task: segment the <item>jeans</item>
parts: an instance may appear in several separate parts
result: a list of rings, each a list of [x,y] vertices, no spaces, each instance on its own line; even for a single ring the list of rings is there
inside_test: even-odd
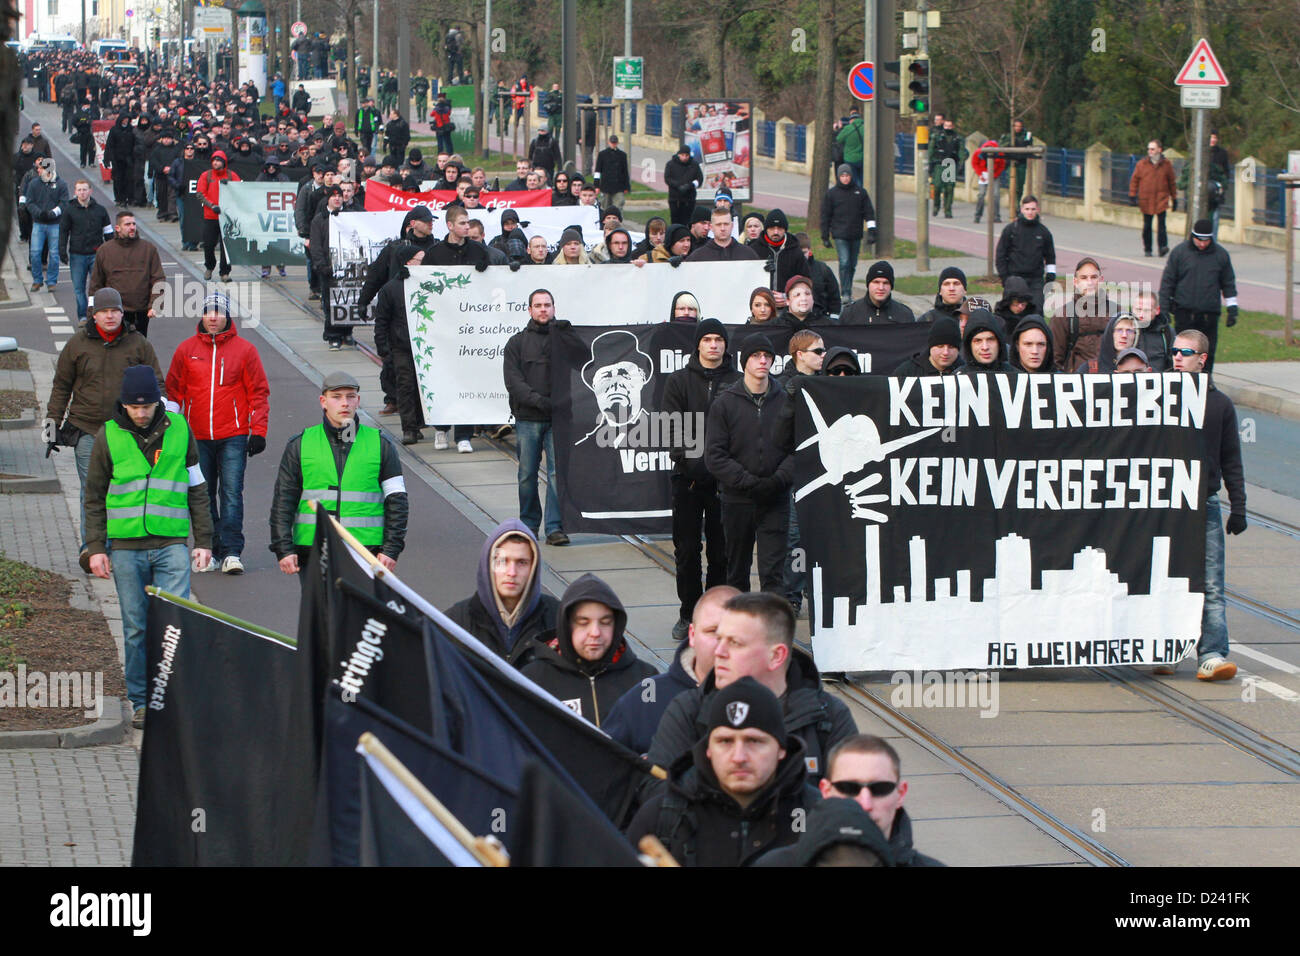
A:
[[[720,502],[714,481],[706,479],[693,481],[685,475],[672,475],[672,529],[675,563],[676,588],[680,603],[679,618],[690,622],[696,604],[705,589],[724,584],[726,580],[726,555]],[[702,587],[701,539],[703,535],[708,564],[705,582]]]
[[[1220,208],[1217,206],[1210,211],[1210,215],[1212,226],[1212,237],[1217,243],[1218,239],[1217,233],[1219,229],[1220,217]]]
[[[220,265],[219,276],[229,275],[231,269],[222,240],[220,221],[216,219],[205,219],[203,225],[203,245],[205,269],[210,271],[217,267],[219,254]]]
[[[124,636],[124,665],[127,693],[133,707],[144,706],[147,694],[146,649],[145,645],[149,599],[144,588],[151,585],[171,594],[186,598],[190,597],[190,555],[186,544],[176,543],[158,549],[148,550],[118,550],[110,552],[116,589],[121,610]]]
[[[727,583],[743,592],[750,592],[750,567],[756,541],[759,578],[761,590],[784,596],[784,565],[787,549],[789,506],[788,496],[781,495],[758,503],[743,501],[722,501],[722,516],[728,563]]]
[[[1157,220],[1157,240],[1159,249],[1164,251],[1168,246],[1166,227],[1166,214],[1162,212],[1154,215]],[[1152,252],[1152,223],[1153,215],[1143,213],[1143,222],[1142,239],[1145,252]]]
[[[840,290],[842,302],[847,303],[853,301],[853,282],[860,251],[861,238],[850,240],[835,238],[833,241],[838,257]]]
[[[445,129],[435,129],[435,133],[438,151],[443,152],[450,153],[454,151],[452,143],[452,136],[451,132]]]
[[[95,254],[85,254],[69,253],[69,266],[77,309],[76,322],[87,318],[88,302],[87,290],[89,274],[93,267]]]
[[[74,455],[81,486],[80,499],[80,546],[84,549],[86,541],[86,523],[84,503],[85,493],[84,485],[87,478],[89,463],[94,443],[94,434],[83,433],[78,439],[74,448]]]
[[[556,479],[552,425],[549,421],[516,421],[515,425],[519,454],[518,475],[520,520],[536,533],[542,522],[543,514],[538,492],[538,472],[543,451],[546,457],[547,483],[545,510],[545,535],[562,530]]]
[[[1229,649],[1224,585],[1225,573],[1225,538],[1218,495],[1214,494],[1205,503],[1206,536],[1205,553],[1205,583],[1201,638],[1197,648],[1199,664],[1213,657],[1228,657]]]
[[[30,263],[34,284],[42,284],[48,281],[49,286],[57,283],[60,263],[59,256],[59,223],[41,223],[33,222],[30,243]],[[45,270],[42,264],[43,251],[48,248],[48,279],[44,278]]]
[[[784,564],[784,586],[785,596],[797,610],[802,604],[807,582],[807,570],[795,570],[796,560],[803,564],[802,556],[796,557],[796,550],[800,548],[800,529],[793,495],[791,493],[789,503],[789,518],[787,534],[787,552]]]
[[[214,530],[212,554],[218,562],[228,555],[241,556],[245,541],[242,529],[243,513],[243,490],[247,456],[248,435],[237,435],[225,439],[196,440],[199,456],[199,464],[207,483]]]
[[[855,186],[863,188],[863,161],[856,162],[858,163],[847,162],[852,172],[852,179]]]
[[[1197,330],[1205,334],[1208,340],[1208,356],[1204,369],[1207,374],[1213,371],[1215,360],[1215,355],[1217,347],[1217,334],[1219,322],[1219,312],[1206,313],[1180,309],[1174,309],[1175,335],[1188,330]]]

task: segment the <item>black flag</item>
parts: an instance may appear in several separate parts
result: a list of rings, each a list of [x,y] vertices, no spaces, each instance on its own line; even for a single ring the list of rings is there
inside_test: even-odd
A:
[[[282,690],[291,684],[296,670],[295,649],[282,641],[157,597],[149,598],[147,657],[149,673],[147,730],[142,747],[133,859],[135,866],[246,865],[292,865],[305,863],[314,792],[314,757],[306,717]]]
[[[607,820],[592,813],[584,802],[575,800],[571,792],[559,783],[546,768],[531,761],[525,766],[519,795],[519,809],[508,832],[507,844],[512,866],[529,867],[554,866],[639,866],[638,857],[626,839]]]

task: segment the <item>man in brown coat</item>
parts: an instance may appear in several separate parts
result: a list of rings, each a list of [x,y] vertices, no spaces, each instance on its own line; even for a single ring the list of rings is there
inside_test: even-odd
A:
[[[115,412],[121,382],[127,368],[138,365],[152,366],[159,382],[163,377],[157,357],[150,342],[124,322],[121,296],[112,288],[101,288],[95,294],[90,309],[92,316],[65,345],[58,358],[44,422],[44,441],[54,449],[63,444],[73,447],[82,489],[81,535],[83,568],[88,568],[85,546],[86,525],[84,506],[85,483],[95,436]]]
[[[128,210],[117,212],[114,228],[114,238],[102,244],[97,250],[89,281],[88,292],[91,296],[104,287],[114,289],[120,294],[125,321],[143,336],[147,336],[150,319],[155,315],[154,302],[162,293],[161,284],[165,277],[158,250],[151,242],[138,237],[135,216]]]
[[[1158,217],[1157,236],[1160,257],[1167,255],[1169,250],[1166,229],[1166,211],[1176,211],[1177,201],[1175,178],[1172,163],[1163,157],[1162,146],[1158,140],[1153,140],[1148,144],[1146,160],[1139,160],[1132,174],[1129,186],[1130,202],[1139,207],[1143,215],[1143,243],[1145,256],[1152,257],[1152,217]]]

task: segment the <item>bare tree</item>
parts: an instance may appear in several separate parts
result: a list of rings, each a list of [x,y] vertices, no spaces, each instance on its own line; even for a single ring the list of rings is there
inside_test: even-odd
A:
[[[822,203],[827,189],[827,169],[831,160],[831,152],[835,81],[837,77],[835,10],[834,0],[818,0],[817,72],[814,115],[816,135],[811,167],[807,216],[807,230],[811,238],[819,227]]]

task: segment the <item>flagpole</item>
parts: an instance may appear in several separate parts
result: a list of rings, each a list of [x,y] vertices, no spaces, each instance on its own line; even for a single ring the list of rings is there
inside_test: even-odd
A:
[[[650,859],[648,865],[658,868],[680,868],[681,864],[674,858],[654,834],[646,834],[638,843],[638,851]]]
[[[263,637],[278,641],[292,647],[297,647],[296,640],[267,628],[249,622],[189,599],[163,591],[155,586],[148,585],[145,593],[216,619],[233,626],[250,631]]]
[[[324,512],[339,534],[348,545],[355,551],[359,553],[375,572],[376,576],[381,578],[389,571],[368,549],[329,512]],[[310,503],[313,508],[318,504],[314,501]]]
[[[484,866],[497,867],[509,867],[509,858],[499,846],[486,838],[474,836],[371,732],[365,732],[358,740],[359,746],[385,766],[453,836],[468,851]]]

